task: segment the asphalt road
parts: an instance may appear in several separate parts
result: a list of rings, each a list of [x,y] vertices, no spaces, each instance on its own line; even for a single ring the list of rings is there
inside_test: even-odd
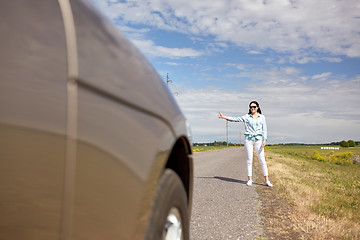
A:
[[[197,153],[194,154],[194,190],[192,216],[190,230],[190,236],[192,240],[213,239],[219,240],[238,239],[257,239],[264,231],[261,222],[260,211],[261,203],[256,192],[255,185],[250,187],[246,185],[247,178],[244,147],[240,148],[232,148],[228,149]],[[255,184],[264,184],[261,178],[258,182],[255,178]]]

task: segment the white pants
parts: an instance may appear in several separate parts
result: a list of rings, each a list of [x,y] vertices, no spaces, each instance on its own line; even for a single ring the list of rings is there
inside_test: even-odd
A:
[[[264,152],[264,147],[262,147],[262,141],[260,140],[256,141],[250,140],[245,139],[245,144],[246,156],[247,168],[247,172],[248,176],[252,176],[252,171],[253,153],[253,149],[255,146],[255,150],[257,154],[260,164],[262,168],[263,174],[264,176],[268,176],[268,171],[265,159]]]

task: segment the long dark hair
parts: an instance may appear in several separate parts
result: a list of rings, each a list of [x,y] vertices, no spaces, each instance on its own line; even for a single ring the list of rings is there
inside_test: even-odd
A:
[[[252,101],[251,103],[250,101],[249,107],[249,109],[252,103],[256,104],[258,108],[257,111],[258,113],[262,114],[261,110],[259,106],[259,103],[256,101]],[[251,111],[250,108],[248,114],[251,114]]]

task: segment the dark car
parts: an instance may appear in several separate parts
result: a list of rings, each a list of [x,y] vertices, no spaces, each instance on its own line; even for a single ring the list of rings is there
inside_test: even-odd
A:
[[[193,166],[189,133],[184,116],[166,86],[153,68],[144,58],[114,26],[104,18],[88,2],[80,0],[13,0],[0,2],[0,229],[0,239],[63,239],[121,239],[188,239],[192,198]]]

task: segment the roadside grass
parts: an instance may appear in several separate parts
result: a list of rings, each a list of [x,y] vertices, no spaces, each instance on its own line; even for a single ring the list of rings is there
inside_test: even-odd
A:
[[[321,149],[321,146],[288,146],[274,145],[272,146],[268,146],[267,148],[275,153],[278,153],[285,156],[292,157],[297,157],[304,158],[321,161],[326,162],[331,162],[335,163],[339,165],[350,163],[352,163],[349,158],[354,155],[360,155],[360,147],[345,148],[339,147],[339,149]]]
[[[238,146],[230,146],[228,147],[224,145],[221,145],[217,146],[193,146],[193,152],[202,152],[216,150],[224,149],[229,148],[240,147]]]
[[[295,210],[290,217],[296,228],[302,231],[305,239],[360,239],[360,165],[353,165],[348,159],[351,154],[359,155],[360,151],[359,147],[334,150],[322,149],[318,146],[268,146],[266,149],[266,156],[271,179],[275,186],[275,190],[281,195],[288,200]]]

